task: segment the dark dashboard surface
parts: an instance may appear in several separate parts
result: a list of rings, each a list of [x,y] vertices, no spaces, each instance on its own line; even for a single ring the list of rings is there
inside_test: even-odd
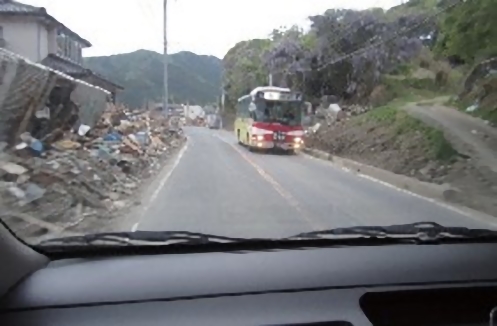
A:
[[[2,299],[0,306],[0,320],[8,321],[8,325],[162,325],[166,324],[197,325],[273,325],[333,321],[346,321],[354,325],[371,325],[361,309],[359,302],[364,293],[413,289],[488,286],[497,283],[497,244],[447,245],[406,245],[371,247],[309,248],[294,250],[259,251],[118,257],[103,259],[75,259],[52,262],[45,268],[33,274]]]

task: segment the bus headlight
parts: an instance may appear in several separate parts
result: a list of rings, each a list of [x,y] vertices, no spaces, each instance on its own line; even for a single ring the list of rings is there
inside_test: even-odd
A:
[[[302,138],[300,137],[295,137],[294,140],[295,143],[299,143],[302,142]]]
[[[264,138],[264,136],[260,135],[259,135],[256,137],[257,141],[262,141]]]

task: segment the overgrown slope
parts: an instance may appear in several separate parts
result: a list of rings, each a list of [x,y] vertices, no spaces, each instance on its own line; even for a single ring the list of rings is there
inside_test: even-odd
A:
[[[412,0],[386,11],[377,7],[359,11],[354,10],[332,9],[311,18],[311,30],[304,31],[295,26],[288,29],[274,31],[267,40],[251,40],[237,44],[223,59],[225,82],[229,99],[234,100],[255,85],[267,84],[267,75],[272,74],[275,85],[301,90],[318,113],[307,120],[321,123],[311,130],[319,130],[305,142],[309,146],[374,166],[434,183],[449,183],[461,191],[452,200],[497,216],[497,174],[493,163],[497,156],[497,138],[489,125],[496,119],[497,80],[495,76],[497,57],[485,64],[478,65],[468,77],[468,72],[478,63],[495,55],[497,36],[494,19],[497,12],[497,0]],[[457,104],[464,109],[473,104],[479,108],[472,113],[489,121],[476,120],[440,103],[460,93],[462,87],[466,91]],[[328,110],[329,104],[337,102],[345,109],[341,114]],[[247,70],[253,72],[249,78],[243,78]]]

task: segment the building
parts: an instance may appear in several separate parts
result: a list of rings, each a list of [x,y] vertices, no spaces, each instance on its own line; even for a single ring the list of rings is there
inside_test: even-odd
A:
[[[91,46],[90,42],[71,30],[52,16],[48,14],[45,8],[28,5],[12,0],[0,0],[0,46],[8,50],[18,54],[32,61],[41,63],[51,68],[62,72],[72,77],[83,80],[89,83],[107,90],[111,93],[114,101],[116,94],[124,88],[83,66],[82,50]]]
[[[185,112],[185,116],[189,118],[190,119],[194,120],[198,118],[205,118],[205,113],[204,109],[200,106],[196,105],[186,105],[184,108]]]

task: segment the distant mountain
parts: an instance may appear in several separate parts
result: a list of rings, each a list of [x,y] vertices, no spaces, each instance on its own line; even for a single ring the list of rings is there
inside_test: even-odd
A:
[[[139,107],[148,101],[161,101],[163,88],[163,58],[161,54],[146,50],[140,50],[130,53],[107,56],[85,58],[85,65],[96,72],[125,87],[125,90],[118,95],[118,101],[126,104],[131,107]],[[189,101],[194,104],[216,103],[216,97],[220,95],[222,68],[221,60],[213,56],[199,55],[189,52],[179,52],[169,56],[169,100],[178,103]]]

